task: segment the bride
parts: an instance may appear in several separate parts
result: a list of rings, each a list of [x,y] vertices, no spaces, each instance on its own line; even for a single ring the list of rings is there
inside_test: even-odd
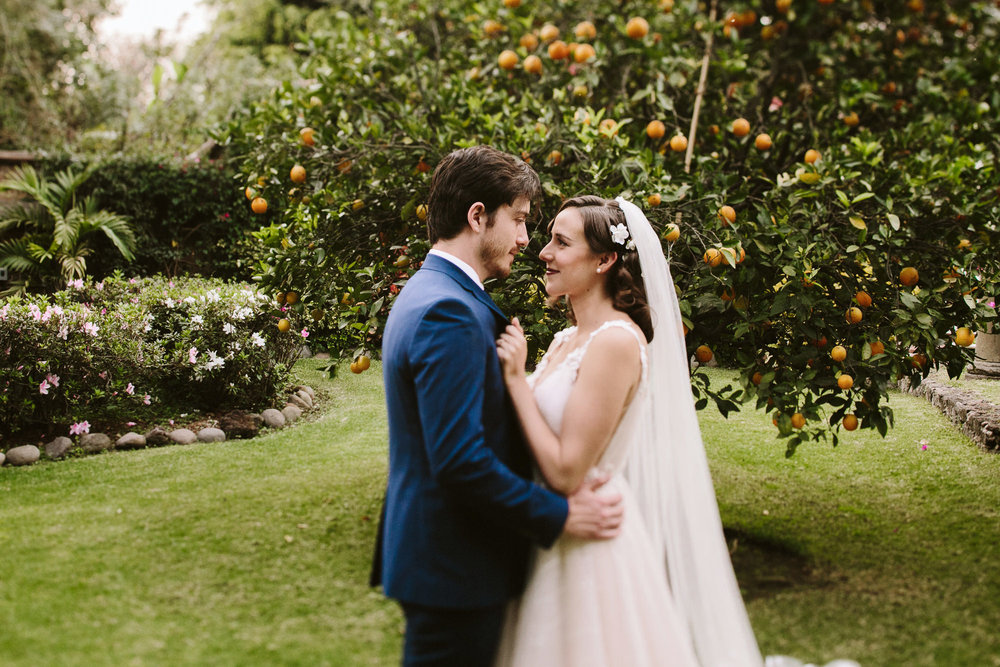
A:
[[[564,536],[549,550],[537,550],[526,591],[508,610],[497,665],[759,666],[763,664],[733,573],[695,413],[678,303],[659,239],[640,209],[626,201],[584,196],[567,200],[550,226],[551,239],[539,255],[546,264],[546,290],[551,299],[567,296],[575,325],[558,333],[532,376],[525,376],[526,342],[517,320],[499,338],[498,351],[510,395],[542,476],[550,487],[568,495],[594,475],[609,478],[603,488],[623,494],[626,516],[620,536],[608,541],[583,541]]]

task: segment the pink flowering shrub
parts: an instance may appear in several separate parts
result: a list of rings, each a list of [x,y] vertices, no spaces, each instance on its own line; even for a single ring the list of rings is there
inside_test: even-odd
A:
[[[282,389],[302,343],[301,335],[283,334],[274,326],[277,314],[271,301],[248,286],[207,279],[124,278],[117,276],[100,281],[75,282],[54,295],[31,295],[7,299],[0,306],[0,434],[9,434],[28,427],[55,424],[54,435],[67,434],[71,424],[99,424],[148,417],[168,409],[187,411],[234,407],[253,409],[263,406]]]

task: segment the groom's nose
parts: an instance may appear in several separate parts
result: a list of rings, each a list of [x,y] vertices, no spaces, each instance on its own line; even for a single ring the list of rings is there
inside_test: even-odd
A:
[[[523,250],[529,244],[529,238],[526,226],[523,222],[518,225],[517,230],[516,243],[519,249]]]

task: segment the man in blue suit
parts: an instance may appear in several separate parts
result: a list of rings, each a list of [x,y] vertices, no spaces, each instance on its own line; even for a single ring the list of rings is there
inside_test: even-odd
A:
[[[482,288],[484,279],[508,277],[514,258],[528,242],[526,219],[541,188],[537,174],[521,160],[483,145],[451,152],[437,167],[431,183],[427,221],[432,250],[395,300],[384,332],[382,354],[389,427],[389,477],[371,584],[383,584],[386,595],[400,601],[406,618],[403,665],[491,665],[498,644],[506,602],[522,591],[532,544],[547,548],[564,532],[581,538],[600,539],[616,536],[622,519],[620,498],[597,495],[587,487],[567,499],[531,482],[531,458],[524,443],[503,382],[495,341],[509,321]]]

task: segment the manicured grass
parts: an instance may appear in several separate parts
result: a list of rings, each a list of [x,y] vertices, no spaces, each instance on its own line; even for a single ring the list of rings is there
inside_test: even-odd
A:
[[[0,472],[0,664],[119,665],[125,664],[354,665],[398,663],[402,624],[398,607],[367,587],[368,566],[384,481],[386,431],[379,365],[359,376],[346,372],[327,382],[309,360],[298,365],[300,377],[327,395],[320,419],[253,440],[114,453]],[[844,655],[867,665],[1000,665],[1000,579],[995,574],[1000,552],[1000,457],[979,451],[924,400],[893,393],[897,425],[885,440],[866,432],[847,433],[836,450],[828,444],[805,445],[789,460],[766,415],[748,410],[725,420],[708,410],[700,415],[724,520],[738,538],[734,555],[762,651],[795,655],[819,663]],[[714,370],[713,385],[732,375]]]
[[[987,376],[980,376],[967,372],[963,373],[959,379],[950,379],[946,371],[939,370],[932,373],[930,377],[941,383],[975,393],[984,399],[1000,405],[1000,379]]]

